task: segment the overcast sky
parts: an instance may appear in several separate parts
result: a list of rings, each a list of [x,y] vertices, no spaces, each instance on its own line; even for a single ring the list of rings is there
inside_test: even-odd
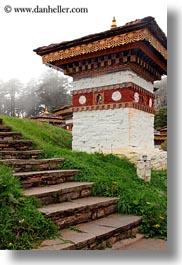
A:
[[[101,32],[110,29],[112,18],[114,16],[116,17],[118,26],[124,25],[125,23],[148,16],[153,16],[163,31],[167,34],[167,1],[161,0],[146,1],[136,0],[132,1],[112,0],[103,1],[95,0],[40,0],[35,1],[31,0],[1,0],[0,5],[0,25],[1,29],[0,54],[0,80],[6,81],[11,78],[17,78],[24,82],[28,81],[31,78],[38,77],[41,72],[45,70],[46,66],[42,65],[41,57],[35,54],[32,50],[38,47],[73,39],[98,32]],[[88,13],[77,14],[41,13],[15,13],[13,8],[24,7],[36,8],[38,4],[39,7],[47,7],[49,4],[52,9],[58,5],[70,8],[76,7],[77,8],[83,7],[88,9]],[[10,13],[6,13],[4,9],[7,5],[12,7],[12,11]]]

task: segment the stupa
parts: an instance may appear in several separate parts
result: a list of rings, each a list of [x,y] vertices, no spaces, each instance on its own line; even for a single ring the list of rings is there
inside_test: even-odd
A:
[[[127,23],[123,26],[118,27],[114,17],[110,29],[100,33],[90,35],[74,40],[59,43],[41,47],[34,50],[37,54],[41,56],[43,63],[48,65],[57,69],[63,69],[65,74],[73,77],[72,106],[73,104],[73,127],[72,131],[73,137],[72,146],[74,150],[93,152],[105,151],[110,152],[124,148],[154,148],[154,104],[153,81],[161,79],[161,76],[167,74],[167,39],[165,35],[158,25],[153,17],[148,17]]]

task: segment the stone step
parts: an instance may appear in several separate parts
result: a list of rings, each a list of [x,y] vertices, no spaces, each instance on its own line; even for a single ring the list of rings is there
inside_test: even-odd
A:
[[[24,188],[28,188],[37,186],[41,186],[59,184],[64,182],[68,182],[73,180],[74,175],[78,174],[81,171],[77,170],[49,170],[47,171],[40,171],[24,172],[20,172],[14,173],[14,176],[18,177],[20,179],[21,183]]]
[[[75,225],[77,226],[61,230],[61,238],[43,241],[37,249],[38,250],[91,250],[102,249],[110,247],[116,242],[123,239],[128,238],[135,236],[139,229],[138,227],[141,222],[141,217],[130,215],[114,214],[86,223],[82,224]]]
[[[21,133],[15,132],[0,132],[0,140],[16,140],[21,139],[22,135]]]
[[[118,199],[117,198],[95,197],[84,197],[86,198],[82,198],[74,200],[70,202],[65,202],[54,204],[52,204],[39,208],[40,213],[41,212],[53,220],[61,229],[70,226],[100,218],[108,215],[116,211],[117,207],[117,203]]]
[[[10,132],[12,129],[12,127],[8,126],[0,125],[0,132]]]
[[[91,195],[93,183],[89,182],[65,182],[67,183],[55,184],[57,185],[52,185],[45,187],[36,187],[25,190],[24,194],[27,196],[34,196],[38,197],[41,201],[43,205],[53,204],[74,199],[86,197]]]
[[[36,159],[38,160],[32,159],[28,160],[24,159],[14,159],[0,160],[0,164],[9,165],[7,166],[12,166],[15,172],[24,172],[46,170],[51,170],[58,169],[60,165],[64,162],[65,159],[63,158],[52,158],[50,159]]]
[[[32,159],[39,158],[37,157],[43,153],[43,151],[41,150],[29,150],[27,151],[0,151],[0,159]]]
[[[145,236],[144,234],[136,233],[137,234],[129,238],[124,238],[126,239],[119,240],[111,245],[113,246],[109,248],[106,248],[106,250],[124,250],[128,248],[129,246],[138,245],[141,241],[142,240],[146,237]]]
[[[7,150],[11,151],[20,150],[29,150],[33,148],[33,142],[28,140],[0,140],[0,150]]]

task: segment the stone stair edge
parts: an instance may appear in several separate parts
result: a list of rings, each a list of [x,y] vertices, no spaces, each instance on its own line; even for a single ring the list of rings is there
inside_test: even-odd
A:
[[[145,238],[145,235],[143,234],[137,233],[135,236],[135,237],[123,239],[113,244],[112,248],[109,249],[111,250],[123,250],[128,246],[139,241],[144,238]],[[107,248],[106,250],[108,250]]]
[[[37,164],[41,162],[61,162],[65,161],[65,158],[42,158],[38,159],[0,159],[0,163],[12,162],[20,164],[22,163],[23,164],[26,162],[30,164]]]
[[[108,204],[109,203],[113,203],[118,201],[118,198],[114,197],[102,197],[90,196],[86,198],[80,198],[71,202],[65,202],[53,204],[39,208],[39,212],[40,211],[43,213],[53,214],[57,212],[61,212],[63,211],[77,209],[81,209],[86,207],[90,207],[104,205],[104,206]]]
[[[26,196],[33,196],[39,198],[40,201],[42,206],[53,204],[61,203],[63,202],[77,200],[77,199],[90,196],[92,193],[92,187],[94,183],[88,182],[73,182],[75,181],[70,182],[68,181],[63,183],[52,185],[41,187],[37,187],[29,188],[25,189],[24,194]]]
[[[13,158],[15,159],[0,159],[0,164],[9,166],[13,168],[14,172],[23,172],[42,171],[51,170],[60,169],[62,166],[65,160],[64,158],[49,158],[43,159],[45,158],[29,159],[17,159]]]
[[[115,245],[118,240],[122,240],[124,238],[128,238],[136,235],[138,231],[138,227],[141,221],[141,217],[128,215],[129,219],[135,218],[132,220],[127,220],[121,226],[118,221],[122,219],[124,215],[118,214],[111,214],[108,218],[113,218],[120,219],[115,223],[118,223],[116,226],[113,219],[112,225],[108,226],[106,224],[108,217],[104,217],[87,223],[78,224],[74,227],[66,228],[61,231],[61,238],[54,239],[50,240],[46,240],[41,243],[37,250],[67,250],[84,249],[89,244],[93,249],[97,249],[96,246],[97,242],[102,244],[105,239],[106,250],[107,248],[107,243],[110,244],[110,248],[107,249],[112,249]],[[126,214],[124,218],[128,216]]]
[[[33,150],[34,149],[30,150],[0,150],[0,153],[43,153],[43,150],[37,150],[39,149]]]
[[[0,144],[3,143],[32,143],[32,144],[34,143],[30,140],[23,139],[17,140],[1,140],[0,138]]]
[[[13,131],[6,131],[8,132],[4,131],[0,131],[0,136],[3,135],[21,135],[22,137],[22,133]]]
[[[52,192],[63,189],[67,190],[67,189],[71,188],[75,187],[74,188],[83,186],[85,187],[89,187],[94,185],[94,182],[77,182],[73,181],[75,182],[68,182],[52,185],[49,186],[35,187],[25,189],[25,195],[30,194],[32,195],[37,194],[42,194],[50,192]]]
[[[43,150],[36,150],[33,149],[29,150],[0,150],[0,159],[4,160],[9,159],[34,159],[36,158],[43,153]]]
[[[39,171],[23,172],[17,172],[12,175],[17,176],[25,176],[36,175],[40,175],[44,173],[49,173],[47,174],[52,173],[72,173],[76,174],[80,172],[80,170],[74,169],[69,170],[67,169],[61,169],[59,170],[51,170]]]
[[[6,132],[7,131],[8,132],[12,130],[12,127],[10,126],[8,126],[0,124],[0,132],[5,131]]]

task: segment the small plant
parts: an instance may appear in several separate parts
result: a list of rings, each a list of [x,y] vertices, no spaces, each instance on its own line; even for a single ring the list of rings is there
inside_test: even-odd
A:
[[[112,243],[110,241],[106,241],[106,245],[108,248],[112,248]]]
[[[79,232],[80,231],[78,227],[75,225],[69,227],[70,230]]]
[[[106,246],[106,243],[105,242],[101,240],[98,244],[98,249],[100,250],[104,250]]]

